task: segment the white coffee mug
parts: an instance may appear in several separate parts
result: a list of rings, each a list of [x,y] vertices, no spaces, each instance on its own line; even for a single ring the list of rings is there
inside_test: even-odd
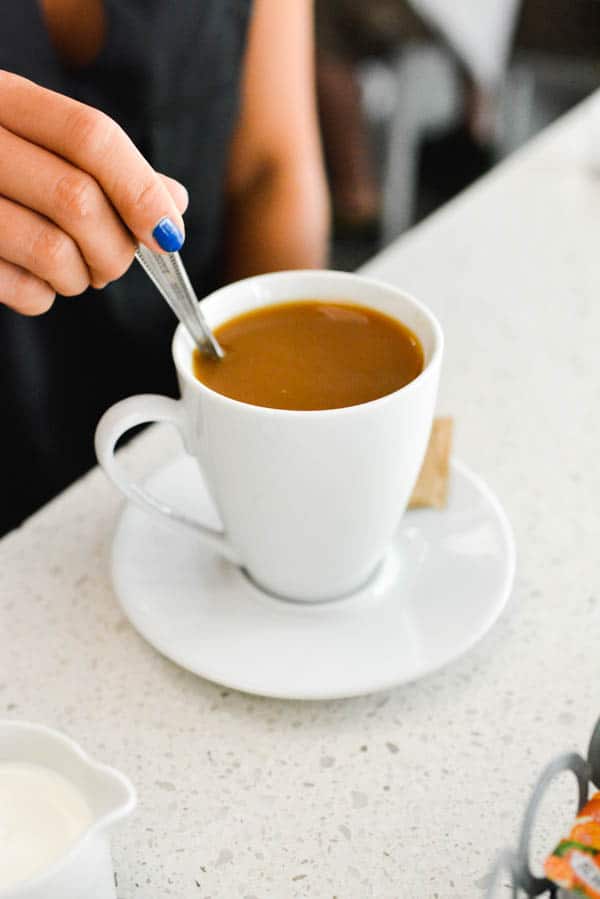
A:
[[[365,584],[378,566],[406,508],[425,453],[433,417],[444,341],[438,321],[421,303],[394,287],[354,274],[315,270],[275,273],[246,279],[219,289],[201,302],[204,313],[212,328],[246,311],[287,301],[317,299],[362,305],[382,312],[407,325],[421,340],[425,357],[424,370],[416,379],[393,393],[370,402],[333,410],[293,411],[254,406],[220,395],[195,378],[192,369],[193,342],[181,325],[175,333],[172,350],[181,390],[180,401],[153,395],[135,396],[116,404],[102,417],[96,432],[96,454],[103,469],[128,498],[172,521],[191,526],[202,540],[243,569],[258,586],[281,597],[301,601],[322,601],[344,596]],[[223,531],[217,531],[177,513],[130,481],[114,454],[115,443],[131,427],[151,421],[171,421],[180,430],[186,450],[196,458],[222,519]]]

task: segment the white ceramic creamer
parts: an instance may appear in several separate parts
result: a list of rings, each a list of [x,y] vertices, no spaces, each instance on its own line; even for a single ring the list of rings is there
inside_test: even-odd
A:
[[[43,873],[62,858],[77,842],[93,822],[92,812],[82,793],[60,774],[48,768],[27,763],[9,762],[0,764],[0,888],[5,889],[14,887]]]
[[[115,899],[114,873],[110,850],[109,831],[114,823],[131,812],[136,802],[133,786],[118,771],[91,761],[78,745],[66,737],[41,725],[0,720],[0,899]]]

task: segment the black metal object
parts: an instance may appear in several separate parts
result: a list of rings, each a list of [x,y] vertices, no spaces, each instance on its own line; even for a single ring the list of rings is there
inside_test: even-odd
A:
[[[547,878],[536,876],[530,869],[530,843],[539,806],[551,782],[564,771],[571,771],[575,777],[578,789],[577,812],[581,810],[588,798],[590,783],[600,790],[600,718],[594,728],[588,750],[587,760],[577,753],[567,753],[559,756],[551,761],[542,772],[534,788],[525,812],[517,848],[504,850],[499,856],[491,873],[486,899],[496,899],[499,895],[500,887],[508,880],[514,899],[524,894],[531,899],[542,895],[559,899],[567,899],[574,894],[563,890],[559,891]]]

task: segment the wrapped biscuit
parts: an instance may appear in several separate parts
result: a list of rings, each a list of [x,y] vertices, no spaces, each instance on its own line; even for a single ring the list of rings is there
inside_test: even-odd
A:
[[[434,420],[429,442],[424,461],[409,504],[409,508],[418,508],[427,507],[442,509],[447,505],[453,425],[453,420],[448,417],[441,417]]]
[[[594,899],[600,899],[600,792],[596,792],[581,810],[568,837],[562,840],[547,859],[544,866],[545,873],[548,878],[566,891],[569,897],[585,896]]]

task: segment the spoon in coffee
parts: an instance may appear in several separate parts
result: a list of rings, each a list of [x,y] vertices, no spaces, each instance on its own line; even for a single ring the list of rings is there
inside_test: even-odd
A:
[[[210,328],[201,310],[199,302],[188,275],[178,252],[159,254],[140,244],[136,251],[136,259],[189,333],[200,351],[215,358],[220,359],[224,357],[224,352]]]

